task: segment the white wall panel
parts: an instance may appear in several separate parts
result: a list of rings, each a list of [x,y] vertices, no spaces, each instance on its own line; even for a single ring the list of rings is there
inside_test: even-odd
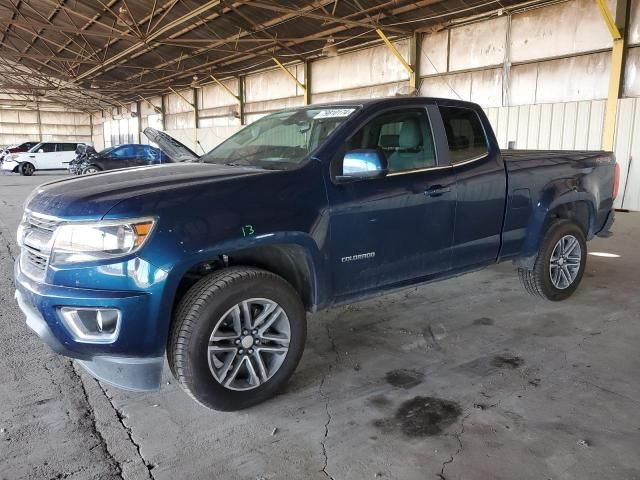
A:
[[[623,89],[623,96],[634,97],[640,96],[640,47],[630,48],[627,55]]]
[[[629,21],[629,25],[628,40],[630,44],[636,44],[640,43],[640,0],[631,0],[630,16]]]
[[[429,75],[445,73],[447,69],[448,30],[443,31],[430,35],[425,35],[422,40],[421,47],[420,69],[419,72],[420,76],[424,76]]]
[[[265,101],[275,99],[280,99],[302,95],[303,91],[292,78],[280,69],[278,69],[247,76],[245,82],[245,97],[247,102]],[[287,67],[288,71],[304,84],[304,70],[301,65]]]
[[[406,82],[394,82],[388,84],[357,88],[324,93],[313,94],[312,99],[313,104],[319,103],[343,101],[376,98],[383,98],[395,95],[404,88],[406,88]]]
[[[629,155],[626,164],[627,168],[622,170],[622,179],[626,179],[624,187],[621,185],[618,203],[624,208],[632,210],[640,210],[640,101],[637,99],[623,99],[622,103],[629,103],[633,104],[633,117],[632,128],[630,132],[630,141]],[[626,113],[625,110],[625,115],[630,116],[632,112]]]
[[[165,96],[165,106],[167,114],[175,114],[187,112],[193,112],[193,108],[191,104],[193,104],[193,89],[188,89],[184,90],[178,91],[179,95],[172,93]]]
[[[472,72],[453,74],[439,76],[427,77],[422,80],[420,91],[422,95],[445,98],[459,99],[471,101]]]
[[[610,53],[600,53],[543,62],[536,64],[537,70],[536,93],[535,103],[550,103],[599,99],[607,98],[610,62]]]
[[[621,175],[619,190],[620,193],[616,203],[618,207],[622,206],[623,202],[628,205],[624,208],[629,208],[629,204],[632,202],[635,195],[634,191],[640,190],[640,182],[633,183],[629,182],[626,174],[630,170],[629,166],[633,160],[631,155],[634,138],[634,129],[637,133],[637,126],[635,123],[635,115],[636,99],[624,99],[619,103],[618,112],[618,121],[616,133],[615,144],[616,159],[622,172],[626,173]],[[635,208],[640,209],[640,204]]]
[[[372,85],[394,82],[408,79],[408,73],[398,60],[385,45],[370,48],[316,61],[311,64],[312,94],[329,92],[346,89],[350,89]],[[393,43],[406,60],[407,59],[409,44],[408,39]]]
[[[205,110],[222,106],[233,105],[237,104],[237,100],[233,97],[223,88],[217,84],[213,83],[204,86],[198,90],[198,105],[201,110]],[[222,82],[223,84],[237,96],[239,92],[239,83],[238,79],[229,79]]]
[[[505,16],[489,20],[451,29],[450,71],[463,70],[493,65],[501,64],[504,60],[506,47],[507,17]]]
[[[503,71],[501,67],[498,69],[484,70],[471,72],[471,89],[470,100],[485,107],[501,106],[503,94]]]
[[[524,13],[513,15],[511,35],[511,61],[518,62],[573,54],[612,47],[611,36],[601,16],[597,4],[594,0],[573,0],[544,8],[534,9]],[[615,0],[608,0],[610,8],[615,13]]]
[[[165,127],[167,131],[170,130],[185,128],[184,129],[195,128],[195,116],[193,110],[189,112],[172,114],[167,114],[165,120]]]

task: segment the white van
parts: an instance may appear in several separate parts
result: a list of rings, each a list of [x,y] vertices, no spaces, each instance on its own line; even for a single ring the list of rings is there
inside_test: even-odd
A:
[[[85,142],[41,142],[34,146],[27,152],[10,154],[5,157],[0,168],[27,176],[31,176],[37,170],[48,170],[67,169],[70,162],[75,158],[75,151],[79,143]]]

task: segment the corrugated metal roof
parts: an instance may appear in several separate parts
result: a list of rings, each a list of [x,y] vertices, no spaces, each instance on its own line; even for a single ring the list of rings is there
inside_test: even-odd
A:
[[[307,0],[303,1],[283,0],[196,1],[191,0],[0,0],[0,66],[6,73],[0,76],[0,91],[26,98],[38,96],[87,109],[100,109],[167,92],[169,87],[184,88],[192,84],[194,75],[201,79],[211,74],[221,78],[248,73],[273,64],[272,56],[284,63],[308,60],[320,56],[327,39],[332,36],[341,50],[355,48],[364,42],[379,41],[374,29],[381,28],[389,37],[406,37],[415,31],[461,18],[522,4],[522,0]]]

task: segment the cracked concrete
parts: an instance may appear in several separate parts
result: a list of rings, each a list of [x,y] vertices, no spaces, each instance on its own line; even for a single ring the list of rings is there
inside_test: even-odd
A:
[[[145,394],[124,392],[98,382],[48,350],[29,332],[13,301],[11,258],[17,251],[13,243],[22,203],[31,188],[48,178],[37,175],[31,178],[0,176],[0,240],[0,479],[62,478],[85,479],[298,479],[501,479],[640,478],[640,394],[638,345],[640,341],[640,257],[635,246],[640,235],[639,214],[618,214],[614,238],[591,241],[588,249],[621,255],[613,258],[589,256],[586,275],[576,295],[564,303],[546,303],[525,295],[510,264],[504,264],[462,277],[310,316],[306,352],[285,393],[248,411],[233,413],[211,412],[194,403],[165,371],[162,391]],[[459,404],[459,415],[444,422],[440,429],[426,428],[443,409],[428,412],[402,408],[418,398],[436,398]],[[411,383],[388,382],[395,370],[420,372]]]

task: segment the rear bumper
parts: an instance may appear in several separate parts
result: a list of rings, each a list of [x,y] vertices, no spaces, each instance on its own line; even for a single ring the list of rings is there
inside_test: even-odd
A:
[[[612,236],[611,228],[615,220],[615,210],[611,209],[608,213],[602,228],[596,234],[597,236],[606,238]]]

